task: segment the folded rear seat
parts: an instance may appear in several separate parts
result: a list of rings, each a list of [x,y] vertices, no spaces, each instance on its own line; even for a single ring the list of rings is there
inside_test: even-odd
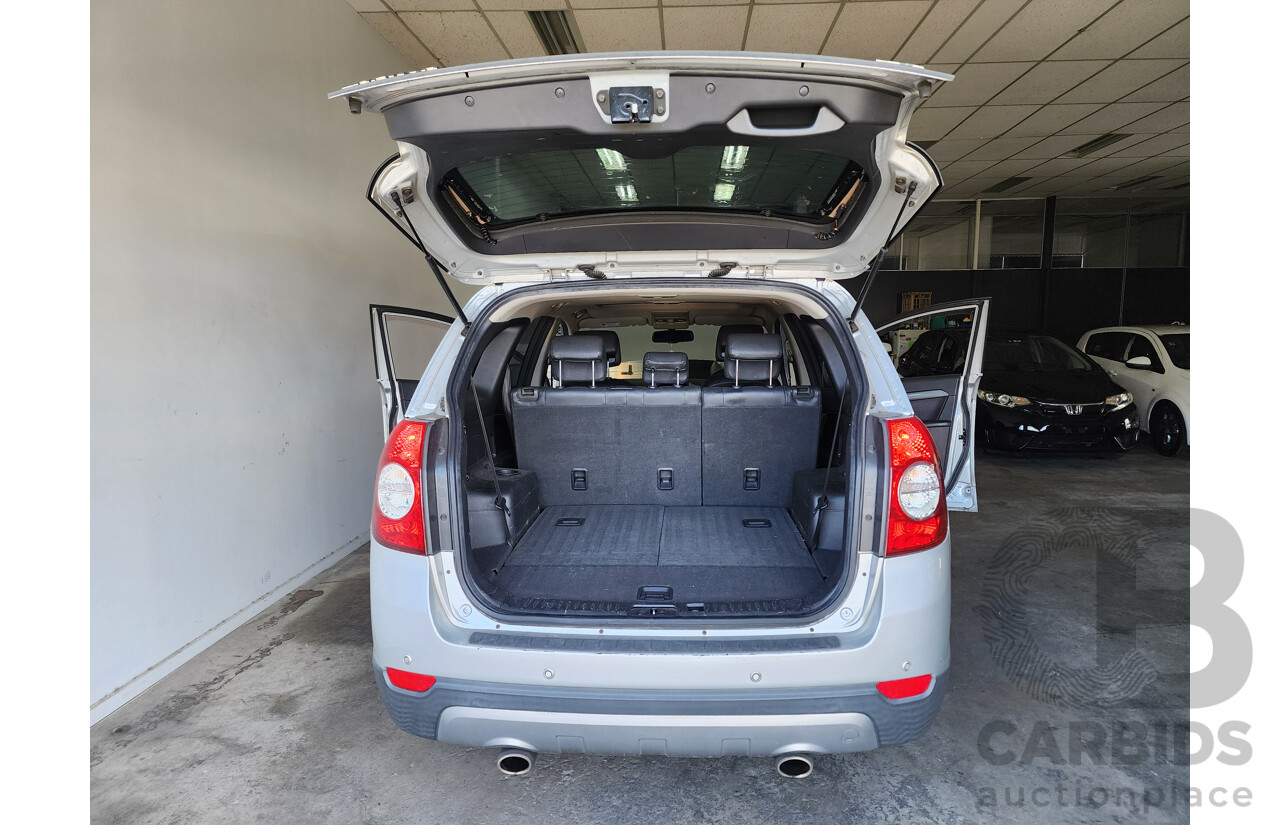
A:
[[[725,344],[725,384],[702,388],[702,461],[703,505],[787,507],[790,503],[793,479],[797,472],[816,467],[821,408],[820,390],[812,387],[782,386],[783,342],[777,334],[741,334],[728,335]]]
[[[588,504],[639,504],[698,505],[701,497],[701,410],[699,389],[680,385],[687,380],[688,365],[653,362],[652,376],[647,369],[644,377],[650,386],[643,388],[606,386],[606,343],[596,335],[577,335],[553,338],[549,350],[551,379],[559,386],[520,388],[512,392],[512,419],[519,467],[537,474],[543,505]]]

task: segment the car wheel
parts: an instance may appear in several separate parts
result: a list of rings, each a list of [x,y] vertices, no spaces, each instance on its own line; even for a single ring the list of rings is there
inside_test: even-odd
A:
[[[1162,456],[1173,456],[1179,451],[1185,442],[1185,423],[1180,413],[1174,405],[1165,403],[1158,406],[1152,413],[1150,425],[1151,434],[1156,451]]]

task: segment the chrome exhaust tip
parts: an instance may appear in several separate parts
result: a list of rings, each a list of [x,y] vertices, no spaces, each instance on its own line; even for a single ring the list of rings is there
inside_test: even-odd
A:
[[[524,776],[532,769],[536,754],[525,750],[508,748],[501,751],[497,759],[497,766],[502,773],[509,776]]]
[[[785,754],[775,757],[775,768],[781,777],[800,779],[809,777],[813,771],[813,762],[808,756],[801,754]]]

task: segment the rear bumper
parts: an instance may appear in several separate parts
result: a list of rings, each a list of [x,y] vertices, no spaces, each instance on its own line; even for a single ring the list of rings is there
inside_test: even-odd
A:
[[[398,727],[417,736],[473,747],[515,747],[537,752],[683,756],[772,755],[795,752],[830,753],[859,751],[911,741],[926,732],[938,714],[946,688],[947,673],[936,674],[929,691],[921,697],[892,701],[884,698],[873,685],[761,691],[654,691],[532,687],[441,679],[426,693],[415,693],[391,686],[379,667],[376,678],[385,706]]]

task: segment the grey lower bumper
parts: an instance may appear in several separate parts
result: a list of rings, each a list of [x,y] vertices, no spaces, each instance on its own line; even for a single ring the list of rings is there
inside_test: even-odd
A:
[[[400,729],[419,736],[476,747],[519,747],[539,752],[688,756],[765,755],[797,751],[820,753],[849,752],[912,741],[926,731],[940,711],[948,674],[937,674],[928,694],[911,700],[888,701],[871,685],[803,690],[699,691],[641,691],[531,687],[439,679],[428,693],[414,693],[391,686],[380,669],[376,678],[388,712]]]

